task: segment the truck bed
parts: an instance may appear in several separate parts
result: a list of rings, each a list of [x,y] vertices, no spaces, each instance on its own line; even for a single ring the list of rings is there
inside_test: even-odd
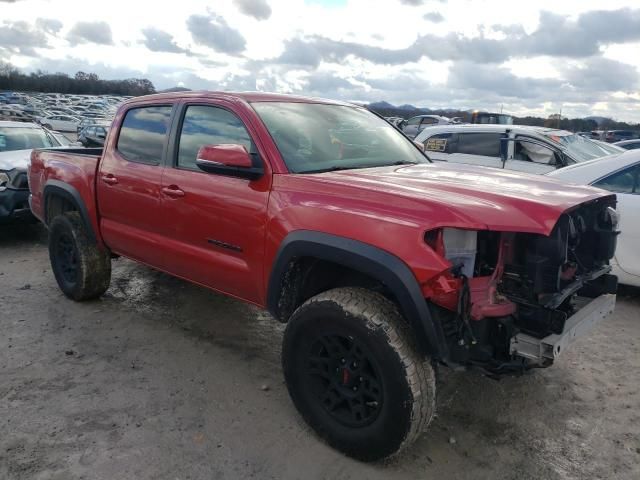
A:
[[[49,221],[52,205],[47,203],[47,193],[55,189],[64,190],[63,194],[70,200],[78,200],[83,199],[82,204],[86,206],[88,219],[95,221],[95,180],[99,162],[103,152],[103,148],[60,148],[38,149],[34,150],[31,155],[31,166],[29,172],[29,185],[31,194],[29,201],[32,213],[46,225]]]

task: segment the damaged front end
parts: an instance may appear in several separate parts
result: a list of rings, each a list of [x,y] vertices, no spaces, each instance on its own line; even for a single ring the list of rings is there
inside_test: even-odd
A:
[[[448,345],[450,363],[460,365],[477,365],[494,374],[508,373],[534,367],[548,367],[570,343],[612,312],[614,307],[617,278],[610,274],[609,261],[615,253],[618,220],[613,197],[607,197],[583,204],[561,215],[549,235],[442,228],[427,232],[424,239],[434,251],[448,260],[453,266],[423,285],[423,292],[428,301],[433,315],[440,323]]]

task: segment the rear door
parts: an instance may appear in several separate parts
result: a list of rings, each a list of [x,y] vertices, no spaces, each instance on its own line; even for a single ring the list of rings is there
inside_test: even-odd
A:
[[[167,252],[163,237],[167,223],[172,220],[162,212],[161,176],[164,164],[173,109],[171,104],[146,106],[133,106],[114,122],[114,130],[104,151],[97,178],[97,195],[102,234],[106,244],[116,253],[162,268],[167,267]],[[120,120],[119,127],[115,125]]]
[[[267,204],[270,188],[269,166],[256,141],[257,137],[250,123],[250,117],[234,104],[206,99],[202,102],[184,103],[181,107],[172,137],[175,141],[162,179],[163,215],[168,221],[163,225],[164,241],[171,252],[169,271],[225,293],[257,303],[262,302],[263,254]],[[262,163],[266,174],[258,180],[252,180],[204,172],[196,166],[197,152],[203,145],[240,144],[250,153],[255,167]]]
[[[616,193],[618,201],[617,209],[620,215],[620,222],[619,226],[621,233],[618,239],[615,257],[617,263],[622,270],[635,277],[636,282],[640,282],[640,238],[640,194],[640,164],[636,164],[609,175],[593,184],[595,186]]]
[[[447,160],[451,162],[485,166],[499,168],[503,167],[500,155],[500,143],[503,133],[497,132],[463,132],[457,134],[457,141],[455,147],[452,146],[450,153]]]

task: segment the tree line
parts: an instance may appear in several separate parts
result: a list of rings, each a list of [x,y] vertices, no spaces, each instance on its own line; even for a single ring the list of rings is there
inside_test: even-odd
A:
[[[22,72],[8,63],[0,62],[0,90],[12,90],[30,92],[59,93],[66,94],[91,94],[96,95],[105,94],[138,96],[155,93],[155,88],[152,82],[145,78],[133,78],[118,80],[108,80],[100,79],[97,74],[79,71],[73,77],[63,73],[50,73],[39,70],[28,74]]]

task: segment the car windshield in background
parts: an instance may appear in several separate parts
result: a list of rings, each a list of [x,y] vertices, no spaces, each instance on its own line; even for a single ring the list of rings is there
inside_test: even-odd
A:
[[[54,140],[41,129],[37,128],[7,127],[4,128],[0,127],[0,152],[40,148],[45,148],[54,146],[58,146]]]
[[[585,138],[578,134],[560,135],[555,132],[552,132],[544,135],[550,140],[563,146],[569,156],[577,162],[581,162],[605,156],[609,154],[595,142],[589,139]]]
[[[251,104],[265,124],[276,144],[289,170],[294,173],[315,173],[325,171],[420,163],[429,161],[410,141],[387,122],[362,108],[338,105],[274,102],[256,102]]]

